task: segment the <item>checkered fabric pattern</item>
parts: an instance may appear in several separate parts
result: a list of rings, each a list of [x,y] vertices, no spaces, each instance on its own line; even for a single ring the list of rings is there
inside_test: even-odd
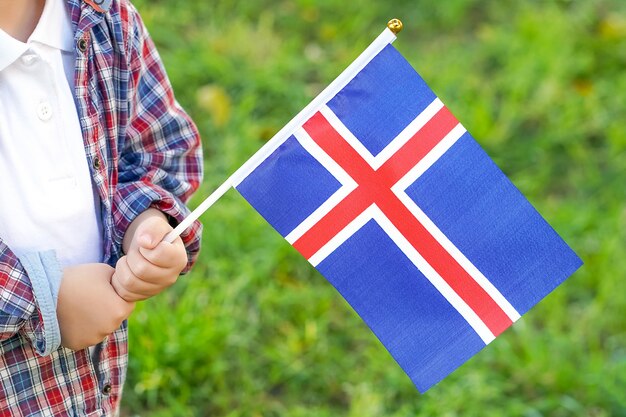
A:
[[[100,197],[105,243],[105,262],[113,265],[122,254],[121,243],[128,226],[138,214],[150,207],[156,207],[168,215],[174,225],[189,213],[184,203],[198,187],[202,176],[202,157],[198,132],[193,123],[177,103],[157,52],[135,8],[126,0],[66,0],[75,32],[76,58],[75,83],[76,101],[92,178]],[[31,283],[18,258],[0,238],[0,416],[114,416],[119,405],[127,362],[127,323],[96,347],[93,357],[88,350],[76,351],[60,348],[45,356],[41,355],[48,350],[45,327]],[[181,235],[188,252],[189,262],[185,272],[191,267],[199,250],[201,225],[196,223]]]

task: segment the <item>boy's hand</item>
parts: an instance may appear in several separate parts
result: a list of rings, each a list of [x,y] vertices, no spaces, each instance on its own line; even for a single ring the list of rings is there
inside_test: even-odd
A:
[[[111,285],[111,279],[114,269],[106,264],[97,263],[72,266],[64,269],[57,302],[57,317],[59,324],[61,336],[61,345],[73,350],[79,350],[96,344],[102,341],[105,337],[114,332],[131,313],[134,308],[134,303],[129,303],[119,297]]]
[[[187,263],[187,253],[182,241],[179,237],[172,243],[160,242],[172,229],[163,213],[151,208],[139,215],[131,224],[124,238],[123,247],[126,255],[117,262],[112,280],[112,284],[120,297],[127,301],[132,302],[146,299],[155,295],[174,284]]]

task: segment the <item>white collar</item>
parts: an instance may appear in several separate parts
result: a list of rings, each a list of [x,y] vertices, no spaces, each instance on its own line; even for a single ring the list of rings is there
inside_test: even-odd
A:
[[[69,14],[64,1],[60,0],[46,0],[43,12],[39,22],[29,38],[28,42],[35,42],[47,45],[60,50],[68,52],[73,52],[73,32]]]
[[[35,29],[26,43],[20,41],[15,39],[0,29],[0,71],[10,65],[28,49],[30,43],[36,43],[46,45],[56,49],[68,52],[73,52],[73,32],[69,15],[63,0],[46,0],[43,12]]]
[[[21,56],[28,48],[26,44],[15,39],[2,30],[0,28],[0,71],[12,64],[15,60]]]

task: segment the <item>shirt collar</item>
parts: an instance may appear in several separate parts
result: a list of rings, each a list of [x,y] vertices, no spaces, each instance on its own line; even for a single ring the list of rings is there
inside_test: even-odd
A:
[[[29,39],[52,46],[65,51],[73,51],[73,40],[75,28],[78,24],[81,3],[83,3],[97,12],[104,13],[108,12],[112,5],[112,0],[46,0],[40,21]],[[11,64],[28,49],[28,45],[13,38],[5,32],[0,29],[0,72]],[[51,13],[51,19],[45,19],[45,29],[39,29],[46,13]],[[63,22],[60,32],[58,22]],[[53,22],[57,22],[56,27]]]
[[[63,0],[46,0],[43,12],[39,21],[35,29],[29,38],[29,42],[35,42],[47,45],[60,50],[68,52],[73,52],[73,32],[69,15]]]
[[[0,28],[0,71],[4,70],[4,69],[10,65],[20,56],[25,52],[28,48],[27,44],[21,42],[15,39],[2,30]]]

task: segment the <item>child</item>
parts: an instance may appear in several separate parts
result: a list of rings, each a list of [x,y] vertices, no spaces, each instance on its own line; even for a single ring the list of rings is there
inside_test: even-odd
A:
[[[26,416],[57,415],[88,416],[114,415],[118,409],[127,361],[127,320],[136,302],[159,293],[190,268],[199,250],[200,226],[197,222],[172,244],[159,242],[188,212],[184,203],[200,184],[202,172],[200,142],[196,128],[175,100],[160,59],[135,8],[126,0],[0,0],[0,261],[0,415]]]

